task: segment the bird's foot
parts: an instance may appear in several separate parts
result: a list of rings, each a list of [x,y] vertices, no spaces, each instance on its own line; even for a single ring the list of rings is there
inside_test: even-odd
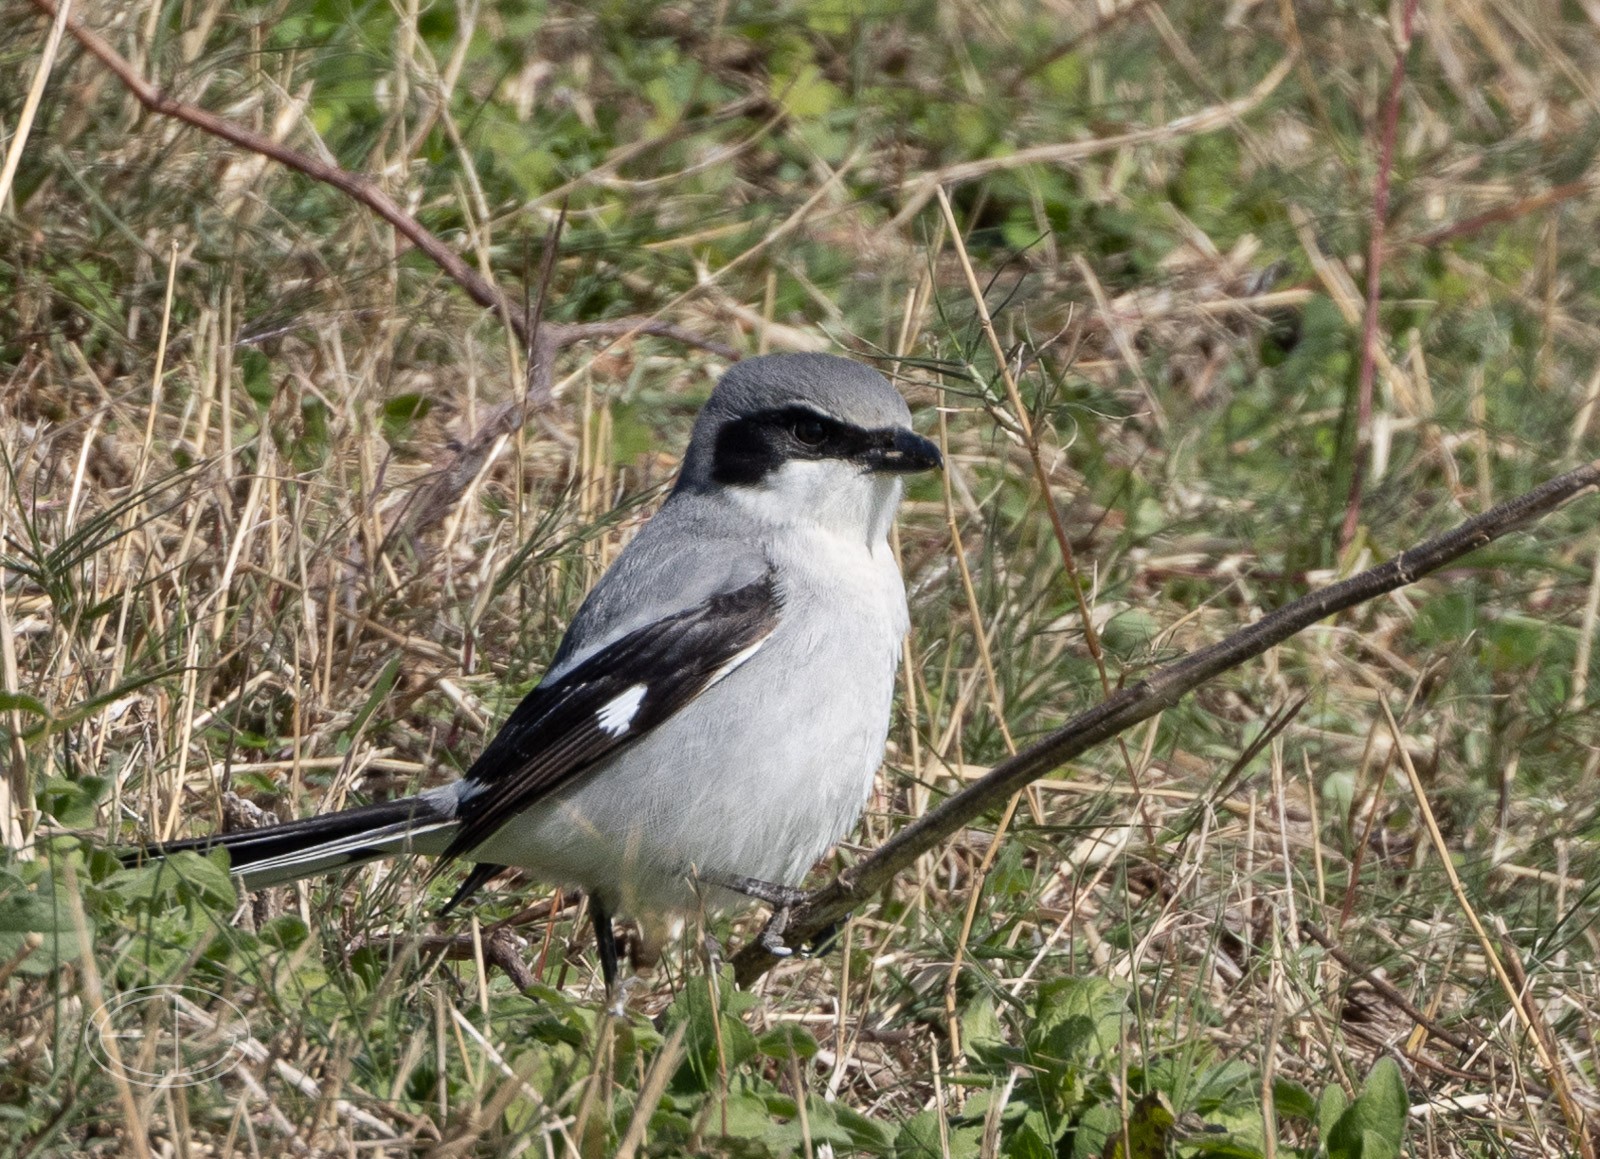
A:
[[[774,911],[758,937],[758,941],[767,951],[780,958],[792,956],[797,949],[786,944],[783,936],[795,910],[811,896],[804,889],[743,877],[733,877],[717,880],[718,885],[771,905]],[[820,956],[832,951],[850,914],[846,915],[820,931],[798,952],[807,957]]]
[[[716,884],[734,892],[740,893],[778,908],[791,909],[797,906],[807,898],[808,894],[803,889],[741,876],[733,876],[714,880]]]
[[[607,1014],[616,1019],[626,1019],[628,1015],[628,1004],[631,991],[644,981],[639,974],[630,974],[609,988],[610,1001],[607,1007]]]
[[[779,906],[764,927],[758,939],[761,945],[776,957],[787,958],[798,952],[802,957],[813,958],[828,954],[836,947],[841,933],[850,916],[846,915],[822,929],[804,945],[797,948],[789,946],[783,937],[793,913],[793,906]]]
[[[791,956],[794,951],[783,942],[783,933],[790,920],[793,910],[807,898],[808,894],[802,889],[742,876],[734,876],[715,880],[717,884],[727,889],[766,903],[773,907],[773,912],[759,935],[759,943],[770,953],[779,958]]]
[[[763,928],[758,939],[763,948],[776,957],[787,958],[795,951],[784,943],[783,936],[793,912],[792,905],[779,904]]]

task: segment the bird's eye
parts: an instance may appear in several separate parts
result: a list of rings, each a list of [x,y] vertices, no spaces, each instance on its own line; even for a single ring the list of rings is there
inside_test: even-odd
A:
[[[794,420],[791,427],[794,437],[802,444],[809,447],[817,447],[825,440],[827,433],[824,423],[817,418],[802,417]]]

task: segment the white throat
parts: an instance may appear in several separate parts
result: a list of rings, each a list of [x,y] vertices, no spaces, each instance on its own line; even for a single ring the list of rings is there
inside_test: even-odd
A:
[[[754,524],[763,527],[812,527],[873,549],[885,543],[902,495],[902,482],[897,476],[864,471],[858,466],[836,460],[790,460],[756,484],[725,486],[724,492]]]

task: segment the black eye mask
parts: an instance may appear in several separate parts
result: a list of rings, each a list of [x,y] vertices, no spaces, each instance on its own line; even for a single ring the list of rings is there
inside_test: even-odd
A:
[[[901,427],[866,429],[837,420],[798,405],[768,410],[727,422],[717,434],[712,463],[712,480],[721,485],[754,485],[787,462],[833,460],[855,464],[866,472],[907,473],[940,467],[943,460],[935,444]]]

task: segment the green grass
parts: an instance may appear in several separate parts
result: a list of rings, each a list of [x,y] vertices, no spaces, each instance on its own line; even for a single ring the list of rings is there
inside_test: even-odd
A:
[[[466,764],[548,661],[582,594],[655,505],[722,362],[700,350],[644,336],[563,351],[554,404],[518,429],[438,521],[390,540],[404,504],[520,386],[505,330],[376,217],[330,188],[145,110],[67,37],[0,216],[0,720],[11,801],[0,820],[33,843],[0,866],[0,1156],[231,1153],[1076,1155],[1513,1156],[1578,1152],[1555,1088],[1599,1116],[1596,881],[1600,881],[1600,664],[1594,653],[1600,546],[1592,497],[1412,588],[1321,624],[1037,786],[995,845],[998,814],[962,833],[856,915],[837,954],[783,964],[747,994],[707,968],[694,930],[621,1020],[607,1020],[578,901],[504,878],[469,918],[431,919],[450,890],[398,863],[241,900],[216,861],[122,870],[107,845],[214,830],[239,798],[285,818],[441,783]],[[1096,17],[1089,6],[842,4],[373,6],[289,1],[263,8],[74,8],[163,90],[372,178],[520,303],[559,205],[569,209],[547,313],[563,323],[651,314],[746,353],[806,347],[888,358],[926,431],[945,408],[951,481],[915,484],[898,531],[914,619],[889,760],[866,820],[816,881],[1103,693],[1031,462],[931,191],[944,180],[1070,535],[1113,687],[1596,454],[1597,198],[1530,201],[1593,168],[1600,51],[1581,7],[1450,1],[1423,7],[1402,90],[1378,320],[1374,457],[1353,542],[1341,543],[1354,451],[1365,264],[1398,7],[1171,4]],[[195,1002],[182,1025],[200,1054],[223,998],[244,1014],[256,1042],[226,1074],[160,1090],[107,1070],[95,1010],[147,985]],[[11,139],[48,25],[28,2],[4,0],[0,24],[0,124]],[[1536,1050],[1449,884],[1383,712],[1388,705],[1474,912],[1550,1044]],[[1273,712],[1305,695],[1306,707],[1256,759],[1234,768]],[[1418,1024],[1360,971],[1371,969],[1465,1048]],[[758,929],[755,914],[713,926],[731,948]],[[1071,155],[1016,166],[1018,151],[1056,144]]]

